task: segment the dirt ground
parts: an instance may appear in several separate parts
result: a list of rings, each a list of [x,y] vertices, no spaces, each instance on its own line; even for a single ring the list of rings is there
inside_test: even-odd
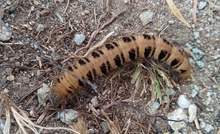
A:
[[[198,1],[197,18],[198,25],[196,28],[192,20],[193,4],[193,0],[175,0],[174,3],[186,21],[190,24],[191,28],[189,28],[180,21],[172,12],[165,0],[123,0],[109,0],[109,4],[106,4],[106,0],[70,0],[67,10],[66,7],[68,2],[63,0],[32,0],[18,1],[10,0],[2,0],[0,4],[1,9],[0,16],[9,28],[15,33],[21,37],[37,42],[43,50],[44,54],[51,58],[57,64],[65,68],[75,60],[71,59],[63,63],[62,61],[66,59],[77,50],[86,45],[89,41],[93,32],[99,27],[108,21],[119,12],[124,11],[98,33],[91,45],[95,45],[111,32],[116,31],[109,40],[118,40],[121,36],[144,33],[162,37],[171,42],[180,49],[187,48],[194,54],[194,50],[197,48],[203,52],[202,57],[196,61],[190,60],[193,69],[192,74],[195,80],[187,81],[174,87],[175,93],[172,97],[168,108],[165,100],[167,93],[162,90],[162,96],[163,100],[158,109],[152,113],[148,111],[149,107],[148,103],[151,99],[151,91],[146,91],[141,95],[143,88],[135,89],[135,84],[131,84],[132,75],[118,76],[110,82],[109,77],[102,77],[94,82],[100,95],[95,94],[91,88],[76,93],[73,98],[72,102],[66,108],[78,111],[86,124],[86,132],[91,133],[111,133],[115,127],[122,133],[157,133],[155,126],[159,128],[163,133],[167,132],[174,133],[168,122],[158,118],[147,118],[137,113],[134,109],[120,105],[116,105],[106,108],[105,115],[101,112],[104,106],[111,104],[111,100],[128,100],[135,93],[134,97],[126,103],[134,106],[142,112],[149,115],[159,115],[167,118],[167,114],[178,108],[177,100],[180,94],[184,94],[189,101],[197,106],[197,118],[201,127],[210,133],[216,134],[220,127],[220,99],[219,95],[220,91],[220,9],[220,0]],[[13,36],[8,41],[1,41],[0,48],[0,91],[7,93],[12,101],[15,102],[34,88],[38,89],[44,83],[52,87],[57,77],[62,71],[47,61],[42,59],[40,52],[34,45],[20,40]],[[59,119],[56,112],[57,108],[51,107],[49,108],[45,105],[39,105],[36,91],[15,105],[24,110],[34,123],[37,123],[40,116],[46,111],[46,117],[38,124],[47,127],[70,127]],[[153,12],[152,22],[144,26],[141,21],[139,15],[146,11]],[[6,114],[2,104],[0,126],[2,134],[6,120]],[[85,40],[81,45],[77,45],[74,40],[75,34],[81,34],[85,35]],[[16,133],[19,129],[15,119],[11,117],[11,125],[10,134]],[[58,134],[63,133],[71,133],[66,130],[43,130],[39,132],[45,134],[54,133]],[[177,133],[192,133],[198,131],[193,131],[189,126],[174,132]],[[199,89],[199,93],[194,97],[191,96],[194,85]],[[91,111],[91,99],[98,100],[98,104]],[[131,70],[137,65],[128,65],[124,72]],[[76,54],[83,55],[89,49],[85,49]],[[205,7],[200,8],[202,2],[206,2]],[[111,85],[113,88],[114,95],[111,94]],[[94,111],[98,112],[98,117],[94,115]],[[33,133],[31,130],[27,129],[28,133]],[[189,125],[196,126],[194,122]],[[201,62],[205,65],[199,66]],[[43,25],[43,29],[38,27]],[[184,109],[187,114],[188,109]],[[108,126],[109,122],[113,123]],[[77,119],[73,121],[75,123]]]

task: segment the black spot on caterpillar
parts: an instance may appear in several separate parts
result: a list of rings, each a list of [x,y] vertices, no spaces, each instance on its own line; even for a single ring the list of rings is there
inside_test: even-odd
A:
[[[179,51],[177,47],[173,46],[170,42],[165,39],[159,38],[151,35],[141,34],[139,35],[129,36],[123,37],[117,41],[106,43],[100,48],[94,51],[88,56],[79,60],[73,64],[68,67],[68,69],[72,74],[77,76],[86,80],[92,81],[99,77],[108,73],[112,70],[117,68],[126,63],[131,62],[138,58],[144,58],[146,59],[151,58],[155,60],[160,61],[164,63],[172,69],[174,73],[178,75],[178,80],[183,81],[189,78],[191,74],[191,67],[189,62],[187,58]],[[57,99],[61,99],[66,97],[70,93],[74,93],[78,88],[86,85],[86,83],[81,81],[66,72],[62,72],[64,73],[58,78],[56,83],[52,90],[52,95]]]

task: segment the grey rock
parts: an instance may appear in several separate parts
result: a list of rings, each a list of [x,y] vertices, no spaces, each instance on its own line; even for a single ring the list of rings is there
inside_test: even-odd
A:
[[[197,85],[191,84],[190,87],[191,93],[190,91],[190,96],[193,98],[197,95],[199,91],[199,87]]]
[[[40,32],[44,30],[44,25],[40,24],[39,23],[36,29],[37,32]]]
[[[104,133],[107,133],[109,131],[108,124],[105,122],[101,122],[101,124],[100,124],[102,129]]]
[[[178,105],[182,108],[188,108],[190,106],[190,102],[186,99],[185,95],[180,95],[178,99]]]
[[[142,13],[141,12],[140,16],[139,16],[141,21],[143,25],[144,26],[151,22],[153,17],[153,12],[149,12],[147,11]]]
[[[189,122],[192,123],[196,117],[197,108],[195,104],[191,104],[188,109],[189,117]]]
[[[200,3],[199,1],[198,9],[201,10],[206,6],[207,2],[205,2],[201,1]]]
[[[85,39],[85,35],[81,34],[76,34],[74,38],[74,42],[75,41],[77,45],[81,45],[83,43]]]
[[[71,123],[72,125],[73,120],[77,118],[79,116],[77,111],[76,111],[72,109],[65,109],[65,110],[61,112],[60,117],[61,121],[65,123],[70,125]]]
[[[196,60],[200,60],[204,55],[204,52],[198,49],[199,48],[195,48],[191,50],[193,51],[192,52],[195,57]]]
[[[196,61],[196,65],[200,68],[202,69],[205,65],[202,61]]]
[[[40,87],[37,91],[37,93],[41,96],[43,100],[49,95],[50,91],[50,89],[47,84],[43,83],[43,85],[41,89]],[[38,95],[38,100],[40,106],[41,104],[42,106],[43,102],[39,96]]]
[[[185,111],[183,110],[185,109],[179,108],[173,111],[174,112],[169,113],[167,118],[173,120],[183,120],[187,121],[188,116],[187,115]],[[168,123],[174,131],[177,131],[182,128],[186,127],[186,124],[181,122],[178,122],[168,121]]]
[[[17,8],[16,6],[12,6],[9,10],[10,12],[14,12]]]

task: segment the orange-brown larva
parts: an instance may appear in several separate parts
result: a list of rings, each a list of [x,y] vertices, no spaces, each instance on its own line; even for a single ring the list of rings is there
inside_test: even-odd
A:
[[[185,80],[189,78],[191,74],[191,67],[189,62],[187,58],[180,52],[178,48],[174,46],[169,42],[165,39],[157,37],[151,35],[141,34],[139,35],[129,36],[123,37],[117,41],[110,42],[106,43],[100,48],[94,51],[88,56],[77,61],[73,64],[68,67],[68,71],[77,76],[86,80],[93,81],[98,77],[104,75],[108,73],[112,70],[119,67],[127,62],[131,62],[138,58],[152,58],[156,60],[161,61],[165,63],[178,73],[181,81]],[[69,93],[73,93],[80,87],[85,86],[86,83],[81,81],[67,73],[68,72],[63,72],[59,77],[55,85],[52,90],[52,95],[56,97],[56,99],[61,99],[66,97]]]

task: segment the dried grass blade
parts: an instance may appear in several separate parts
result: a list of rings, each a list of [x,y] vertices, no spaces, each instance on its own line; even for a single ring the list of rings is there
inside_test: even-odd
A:
[[[176,7],[174,3],[173,4],[173,0],[166,0],[168,5],[169,5],[170,8],[174,15],[182,22],[189,28],[190,28],[190,25],[188,23],[183,17],[179,11]]]

